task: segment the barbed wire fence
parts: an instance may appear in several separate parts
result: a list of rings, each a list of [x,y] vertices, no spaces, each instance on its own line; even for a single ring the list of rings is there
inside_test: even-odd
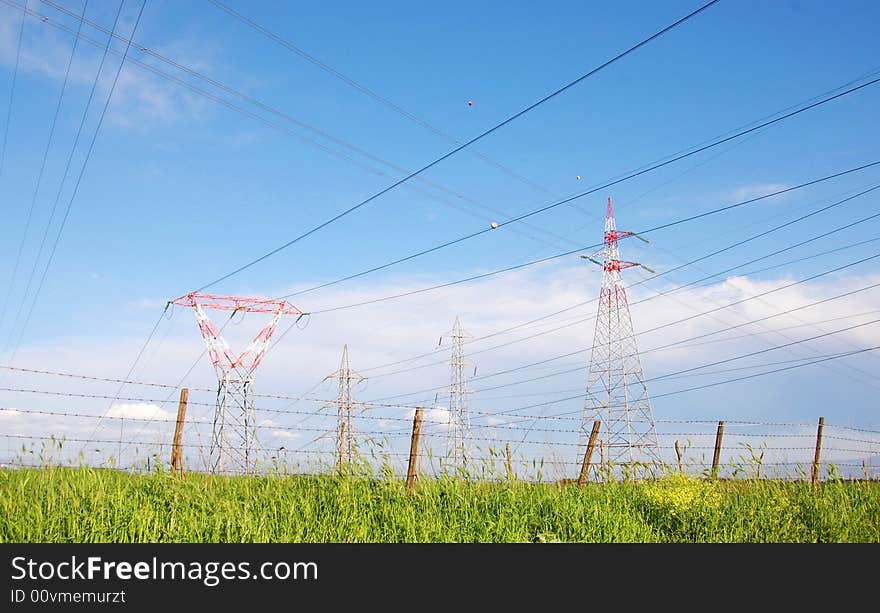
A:
[[[87,466],[145,473],[170,468],[181,386],[7,367],[25,373],[54,376],[91,385],[109,383],[136,386],[145,393],[123,395],[92,391],[62,391],[34,385],[0,387],[6,399],[0,407],[0,464],[4,467]],[[579,438],[579,415],[470,410],[473,424],[467,469],[446,462],[448,415],[443,407],[421,404],[362,402],[355,405],[357,460],[346,470],[403,479],[410,468],[413,416],[422,408],[416,469],[421,478],[449,474],[477,480],[519,479],[524,481],[563,482],[576,481],[583,467],[583,442]],[[655,420],[661,462],[641,467],[643,475],[682,474],[720,478],[843,479],[880,480],[880,431],[821,419],[813,423],[801,422],[698,419]],[[336,450],[336,412],[330,409],[338,400],[307,395],[255,394],[259,448],[256,473],[327,474],[341,470]],[[186,404],[189,409],[178,444],[187,472],[207,472],[216,389],[188,387]],[[633,469],[606,462],[601,448],[592,454],[586,475],[589,480],[618,479]]]

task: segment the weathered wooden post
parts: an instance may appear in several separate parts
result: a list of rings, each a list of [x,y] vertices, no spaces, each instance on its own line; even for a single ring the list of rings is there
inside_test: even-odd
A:
[[[600,421],[596,420],[593,424],[587,447],[584,454],[581,470],[577,483],[579,488],[583,488],[587,481],[591,458],[595,445],[600,426]]]
[[[718,422],[712,465],[711,473],[712,479],[717,478],[719,461],[725,422],[723,420]]]
[[[406,487],[407,491],[411,491],[418,476],[417,461],[418,463],[418,446],[423,413],[422,407],[416,409],[413,421],[413,427],[412,431],[410,452],[407,472]]]
[[[182,433],[188,399],[188,388],[182,388],[180,392],[177,418],[173,440],[171,463],[172,473],[175,473],[182,477],[184,473],[182,450]]]
[[[819,477],[821,445],[824,426],[824,417],[819,417],[814,458],[811,471],[811,482],[814,486],[818,483]]]

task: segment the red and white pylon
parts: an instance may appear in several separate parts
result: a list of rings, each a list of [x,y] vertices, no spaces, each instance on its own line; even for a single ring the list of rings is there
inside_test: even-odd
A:
[[[639,266],[651,272],[650,268],[639,263],[620,260],[619,238],[631,236],[647,241],[633,232],[617,231],[611,198],[607,202],[603,249],[598,253],[581,256],[603,267],[603,273],[586,392],[586,397],[579,434],[581,450],[586,446],[594,420],[602,421],[598,441],[606,462],[631,466],[641,462],[659,461],[659,449],[649,395],[645,384],[622,274],[623,269]]]
[[[214,295],[194,292],[171,301],[173,305],[192,307],[218,380],[217,396],[208,464],[208,470],[215,473],[230,472],[254,472],[258,444],[252,386],[254,373],[264,357],[282,314],[302,316],[303,312],[283,300]],[[235,355],[215,325],[206,314],[206,309],[236,312],[270,313],[273,317],[240,355]]]

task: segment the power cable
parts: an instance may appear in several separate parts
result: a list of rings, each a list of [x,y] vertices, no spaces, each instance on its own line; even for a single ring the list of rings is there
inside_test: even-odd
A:
[[[196,291],[202,291],[219,283],[247,269],[287,248],[371,202],[414,177],[433,167],[474,143],[484,138],[548,101],[654,40],[717,3],[719,0],[712,0],[699,8],[607,61],[585,74],[542,98],[497,124],[385,188],[306,231],[276,248],[200,287]],[[503,222],[509,224],[522,218]]]
[[[24,25],[24,17],[23,15],[19,30],[17,42],[14,68],[11,82],[8,106],[5,121],[2,145],[0,148],[0,178],[2,178],[4,167],[9,127],[11,123],[11,119],[17,80],[19,69],[23,35]]]
[[[4,320],[8,305],[17,277],[24,246],[30,229],[39,189],[41,185],[58,118],[62,104],[79,39],[76,37],[74,41],[57,104],[55,109],[47,142],[43,155],[35,187],[26,220],[25,227],[22,233],[14,265],[9,289],[4,299],[3,307],[0,311],[0,327]],[[83,14],[88,6],[88,0],[84,0]],[[82,19],[78,25],[77,32],[79,33],[82,27]],[[0,156],[0,166],[2,166],[2,156]],[[24,23],[25,14],[21,16]]]
[[[13,360],[23,337],[50,268],[68,218],[94,147],[96,140],[104,119],[130,48],[130,42],[126,47],[110,88],[108,95],[101,112],[93,135],[88,147],[78,175],[45,266],[26,317],[22,325],[17,342],[10,358],[11,363]],[[112,39],[108,39],[108,43],[102,58],[100,66],[83,117],[77,136],[77,140],[85,120],[90,102],[96,86]],[[139,25],[147,0],[143,0],[134,25],[132,29],[132,37]],[[122,0],[114,24],[114,30],[118,20],[124,1]],[[76,147],[75,141],[67,166],[69,167]],[[59,187],[59,197],[61,192]]]
[[[445,283],[378,298],[361,301],[355,303],[312,311],[312,314],[320,314],[353,308],[406,297],[481,279],[547,262],[601,246],[603,243],[596,243],[581,248],[560,253],[524,263],[492,271]],[[778,195],[800,189],[878,165],[880,161],[876,161],[853,168],[772,192],[753,198],[700,213],[633,233],[642,235],[671,227],[730,210]],[[287,298],[295,294],[288,294],[282,298]]]
[[[879,82],[878,78],[769,121],[680,155],[596,187],[533,210],[500,223],[495,227],[485,228],[386,263],[319,285],[282,296],[282,298],[288,298],[320,289],[369,274],[463,242],[520,221],[583,197],[675,162],[726,142],[783,120]],[[661,225],[649,230],[637,233],[642,234],[647,232],[666,228],[675,223]],[[684,221],[689,221],[712,213],[711,212],[689,218]],[[764,197],[786,193],[782,190]],[[798,189],[802,185],[789,189]],[[235,274],[240,271],[236,271],[229,274]],[[872,166],[879,162],[867,165]]]

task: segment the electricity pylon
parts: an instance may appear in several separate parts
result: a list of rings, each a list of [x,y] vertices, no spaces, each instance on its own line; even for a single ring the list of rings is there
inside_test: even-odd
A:
[[[599,447],[605,452],[605,462],[632,466],[637,463],[659,461],[658,444],[651,405],[642,370],[625,288],[621,270],[637,266],[653,271],[642,264],[621,260],[618,242],[620,238],[631,236],[648,241],[632,232],[618,231],[616,227],[611,198],[607,202],[603,249],[599,252],[581,256],[603,267],[603,272],[584,407],[579,434],[579,444],[582,451],[586,445],[594,420],[601,420]]]
[[[304,315],[301,311],[284,300],[213,295],[194,292],[171,301],[175,305],[192,307],[218,380],[218,385],[209,457],[208,471],[215,473],[232,472],[252,473],[255,467],[258,442],[255,409],[253,394],[253,375],[266,353],[281,315]],[[205,309],[239,312],[272,313],[272,318],[239,356],[234,355],[220,332],[206,314]]]
[[[452,467],[466,470],[468,462],[472,461],[471,452],[472,439],[467,397],[469,393],[467,386],[467,376],[465,372],[465,367],[471,364],[464,356],[463,347],[463,340],[472,336],[463,331],[457,316],[452,330],[440,337],[440,346],[446,338],[451,341],[451,378],[449,394],[448,425],[446,444],[446,460]]]
[[[343,348],[342,358],[339,370],[328,376],[324,379],[338,379],[339,386],[336,404],[337,411],[336,446],[337,467],[341,470],[346,462],[350,463],[353,459],[356,451],[355,434],[353,415],[355,404],[353,396],[353,386],[367,379],[352,371],[350,367],[347,343]]]

